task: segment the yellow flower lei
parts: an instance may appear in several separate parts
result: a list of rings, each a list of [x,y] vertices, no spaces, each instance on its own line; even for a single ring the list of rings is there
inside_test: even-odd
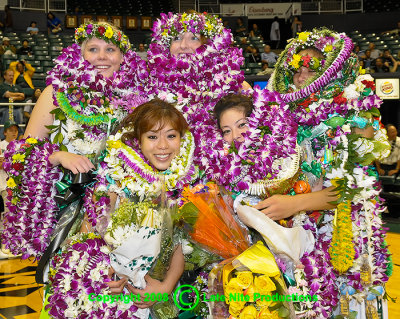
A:
[[[334,230],[333,230],[331,246],[329,249],[329,253],[331,257],[332,266],[341,273],[346,272],[353,264],[355,255],[355,251],[353,243],[352,221],[351,218],[351,201],[349,200],[338,204],[338,205],[335,217]]]

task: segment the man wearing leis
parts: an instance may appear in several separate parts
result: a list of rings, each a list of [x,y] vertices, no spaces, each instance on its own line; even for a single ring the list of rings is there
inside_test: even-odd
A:
[[[6,156],[5,166],[11,176],[18,176],[17,185],[10,185],[8,206],[13,214],[4,232],[5,244],[15,253],[22,253],[24,259],[32,255],[40,259],[50,242],[50,236],[56,225],[56,215],[59,210],[55,200],[56,188],[65,185],[58,183],[62,176],[60,167],[68,169],[73,173],[86,173],[94,168],[99,153],[107,136],[132,108],[145,101],[137,95],[143,86],[141,79],[147,76],[146,64],[133,52],[129,50],[130,46],[128,39],[123,33],[108,23],[89,23],[79,27],[76,31],[76,44],[64,49],[61,55],[55,60],[56,64],[47,79],[48,86],[43,92],[34,109],[23,139],[11,145]],[[16,152],[26,157],[22,165],[16,166],[13,157]],[[82,223],[82,213],[76,218],[75,229]],[[119,282],[110,282],[109,287],[119,287]],[[38,190],[34,196],[31,192],[32,188]],[[78,208],[78,200],[71,204]]]
[[[380,117],[377,107],[383,102],[374,94],[374,83],[372,78],[359,68],[357,58],[351,54],[353,44],[347,36],[325,29],[301,33],[287,45],[277,62],[276,69],[269,82],[268,89],[278,91],[281,95],[283,100],[291,105],[292,115],[299,125],[297,141],[309,156],[301,165],[306,175],[315,179],[317,163],[323,175],[324,187],[335,186],[338,197],[338,208],[334,211],[325,211],[320,218],[322,222],[314,231],[317,240],[314,252],[305,254],[301,260],[305,268],[296,270],[296,278],[298,282],[304,279],[312,284],[307,287],[307,293],[318,295],[320,301],[303,309],[305,314],[319,316],[328,318],[332,313],[341,314],[347,318],[353,310],[357,312],[357,318],[365,318],[366,312],[375,317],[384,292],[383,286],[391,272],[389,252],[386,247],[380,214],[384,209],[379,197],[380,188],[377,183],[376,172],[369,165],[373,161],[388,155],[389,149],[386,134],[379,121]],[[383,316],[387,314],[384,307]]]

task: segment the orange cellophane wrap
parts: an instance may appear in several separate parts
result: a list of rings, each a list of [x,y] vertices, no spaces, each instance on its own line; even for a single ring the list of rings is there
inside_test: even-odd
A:
[[[220,256],[225,259],[238,255],[247,249],[250,245],[249,235],[246,228],[240,225],[238,221],[234,218],[234,212],[225,202],[217,188],[214,184],[207,184],[207,192],[196,192],[199,188],[190,189],[186,188],[183,194],[185,202],[190,202],[195,205],[198,210],[198,215],[196,221],[190,234],[191,238],[207,250]]]

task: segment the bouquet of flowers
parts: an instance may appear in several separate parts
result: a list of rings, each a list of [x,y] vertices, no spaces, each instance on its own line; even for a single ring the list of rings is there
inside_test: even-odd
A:
[[[283,295],[286,289],[278,267],[273,256],[260,241],[252,247],[247,229],[234,216],[233,211],[224,199],[225,193],[218,190],[215,184],[207,184],[184,190],[183,197],[186,202],[181,209],[181,218],[189,224],[191,229],[189,233],[192,240],[205,249],[226,259],[212,269],[208,278],[208,300],[211,304],[211,312],[214,318],[242,318],[246,315],[254,314],[254,318],[262,314],[267,318],[267,314],[279,318],[289,318],[292,311],[286,301],[269,302],[259,299],[268,293],[273,294]],[[248,284],[237,284],[244,279]],[[251,284],[257,282],[256,289]]]
[[[286,286],[273,256],[260,240],[238,256],[227,260],[214,267],[209,276],[209,298],[212,303],[211,309],[214,318],[288,318],[294,313],[291,305],[288,301],[292,301],[291,296],[286,294]]]

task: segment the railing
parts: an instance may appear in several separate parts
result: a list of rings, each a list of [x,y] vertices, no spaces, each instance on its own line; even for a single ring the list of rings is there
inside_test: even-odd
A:
[[[3,109],[4,105],[8,107],[9,116],[12,120],[13,119],[13,115],[11,115],[11,113],[13,114],[13,110],[15,106],[19,107],[30,106],[34,106],[35,104],[36,103],[26,102],[17,103],[13,102],[2,102],[4,103],[0,103],[0,109]],[[25,127],[25,124],[23,124],[17,123],[19,127]],[[4,127],[4,123],[2,123],[1,122],[0,127]]]
[[[42,11],[47,12],[51,11],[60,12],[66,12],[67,10],[67,1],[65,0],[9,0],[8,3],[10,7],[10,8],[14,9],[25,10]]]
[[[301,10],[302,14],[313,13],[319,13],[317,14],[326,13],[336,13],[359,12],[363,12],[363,0],[342,0],[334,1],[329,1],[307,2],[301,2]]]

